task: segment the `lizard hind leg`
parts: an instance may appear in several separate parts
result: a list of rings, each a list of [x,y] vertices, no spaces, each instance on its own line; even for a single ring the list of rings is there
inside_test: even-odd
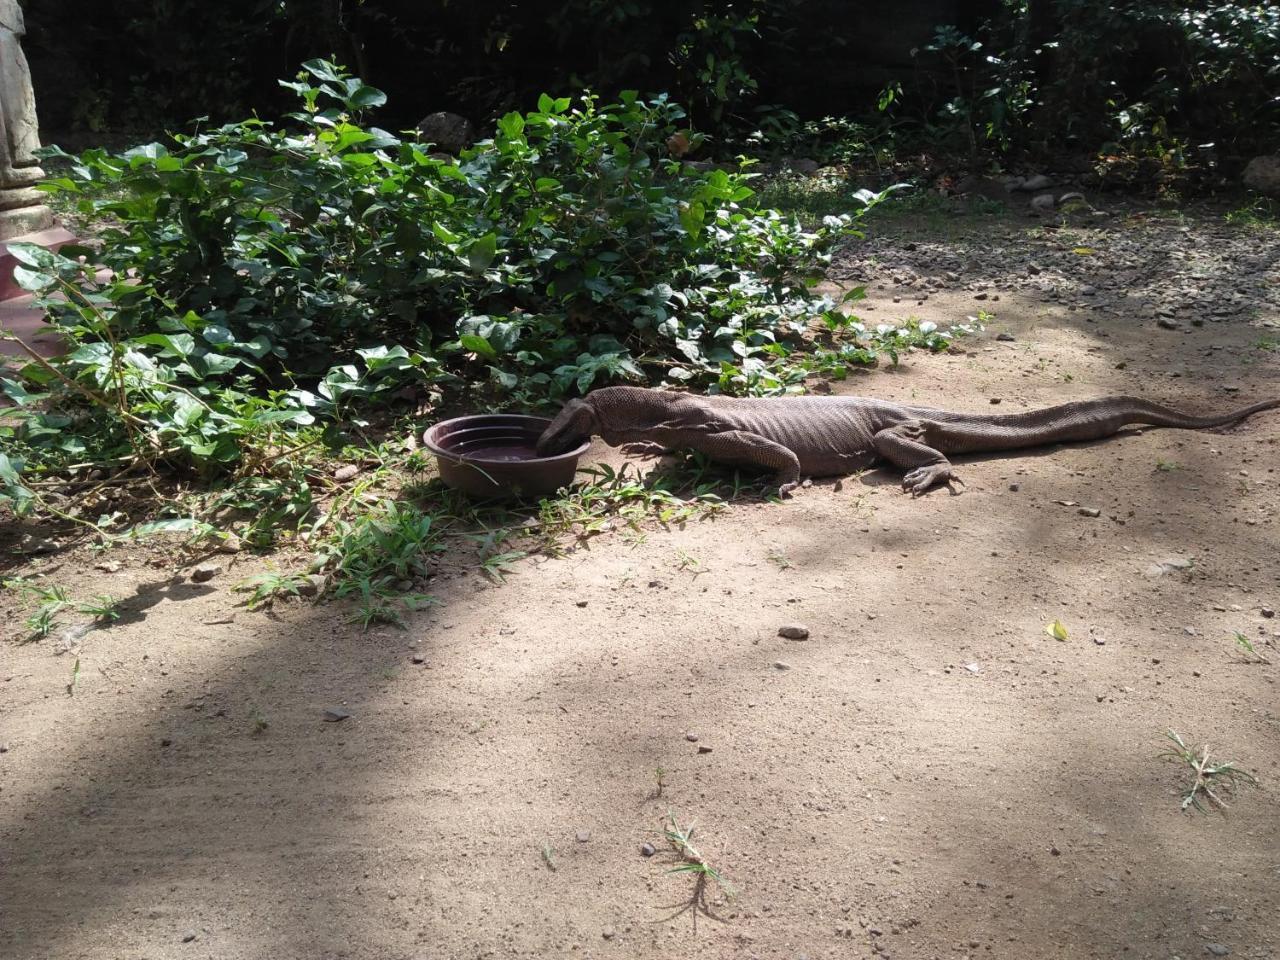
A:
[[[930,429],[940,426],[929,421],[913,420],[877,432],[872,441],[880,456],[907,471],[902,479],[903,489],[918,497],[937,484],[963,483],[946,457],[928,443]]]
[[[801,480],[799,460],[794,452],[783,445],[762,436],[745,431],[731,430],[714,433],[696,434],[682,438],[681,446],[702,452],[711,459],[733,464],[746,464],[775,470],[780,496],[786,496],[799,486]]]

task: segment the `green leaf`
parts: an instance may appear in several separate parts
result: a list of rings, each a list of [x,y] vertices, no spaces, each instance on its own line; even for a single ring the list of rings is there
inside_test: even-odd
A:
[[[459,337],[459,342],[464,349],[490,359],[497,359],[498,355],[486,338],[473,334],[464,334]]]
[[[472,271],[479,273],[484,271],[493,261],[496,257],[497,243],[496,233],[489,233],[475,241],[471,246],[468,252],[468,263]]]
[[[1066,641],[1068,638],[1068,631],[1064,624],[1059,620],[1056,619],[1045,625],[1045,633],[1051,637],[1059,641]]]
[[[525,121],[522,115],[517,112],[510,112],[498,120],[497,127],[500,133],[508,140],[517,140],[521,135],[525,127]]]
[[[354,93],[349,96],[348,101],[354,108],[367,108],[381,106],[387,102],[387,96],[383,91],[367,85],[361,85]]]
[[[14,266],[12,274],[14,280],[23,289],[35,292],[40,292],[52,286],[57,282],[57,278],[49,274],[37,271],[19,264]]]

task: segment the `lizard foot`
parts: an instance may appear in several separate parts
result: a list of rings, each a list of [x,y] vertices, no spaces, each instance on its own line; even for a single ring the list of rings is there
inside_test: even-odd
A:
[[[620,449],[626,455],[646,458],[662,456],[673,452],[661,444],[645,441],[639,441],[622,445]]]
[[[910,492],[914,496],[921,495],[937,484],[942,483],[949,485],[953,483],[958,483],[963,486],[964,482],[954,471],[950,465],[945,463],[928,465],[913,470],[904,475],[902,483],[904,491]]]
[[[791,493],[801,485],[797,482],[787,482],[780,485],[779,490],[779,498],[788,498],[793,494]]]

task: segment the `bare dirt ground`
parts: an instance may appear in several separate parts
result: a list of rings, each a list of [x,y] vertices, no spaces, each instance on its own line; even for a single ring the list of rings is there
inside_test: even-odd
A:
[[[246,612],[229,586],[269,562],[242,555],[212,583],[164,585],[144,613],[84,638],[78,678],[51,642],[0,645],[0,956],[26,958],[325,958],[636,957],[1168,958],[1280,957],[1280,622],[1267,612],[1280,605],[1280,415],[1266,414],[1224,433],[1149,430],[1104,442],[964,462],[965,488],[909,499],[890,470],[812,486],[784,505],[738,500],[716,518],[630,540],[611,534],[564,558],[523,562],[504,585],[463,572],[430,585],[441,605],[399,629],[357,630],[335,605],[284,604],[268,614]],[[1019,218],[896,227],[840,261],[841,277],[872,282],[868,321],[914,314],[948,324],[985,307],[996,319],[952,355],[910,355],[900,369],[855,376],[834,389],[962,409],[1012,411],[1110,392],[1137,393],[1203,411],[1280,394],[1277,234],[1201,218],[1162,222],[1114,217],[1091,229],[1040,232]],[[1241,793],[1227,817],[1180,814],[1179,793],[1190,772],[1156,759],[1168,727],[1255,772],[1263,787]],[[139,551],[106,574],[88,553],[38,558],[29,566],[83,596],[169,581],[163,558]],[[661,829],[668,814],[697,825],[694,840],[737,892],[707,888],[712,918],[685,913],[695,878],[671,870]],[[1271,664],[1242,662],[1232,632],[1241,631]],[[803,642],[777,636],[791,622],[810,628]],[[1067,626],[1065,642],[1045,634],[1053,619]],[[26,610],[8,609],[11,637]]]

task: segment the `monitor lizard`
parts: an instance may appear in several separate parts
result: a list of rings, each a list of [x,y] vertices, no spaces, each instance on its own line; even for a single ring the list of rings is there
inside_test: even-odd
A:
[[[1268,400],[1222,414],[1195,417],[1138,397],[1116,396],[1067,403],[1028,412],[1000,415],[961,413],[864,397],[822,396],[743,398],[698,395],[637,387],[605,387],[568,402],[538,439],[537,450],[542,456],[566,451],[596,434],[612,445],[638,444],[699,451],[715,461],[773,469],[782,496],[797,488],[803,476],[845,475],[884,460],[904,469],[903,489],[918,496],[937,484],[962,483],[946,455],[1004,451],[1064,442],[1092,441],[1113,435],[1129,424],[1198,429],[1227,426],[1263,410],[1280,407],[1280,399]]]

